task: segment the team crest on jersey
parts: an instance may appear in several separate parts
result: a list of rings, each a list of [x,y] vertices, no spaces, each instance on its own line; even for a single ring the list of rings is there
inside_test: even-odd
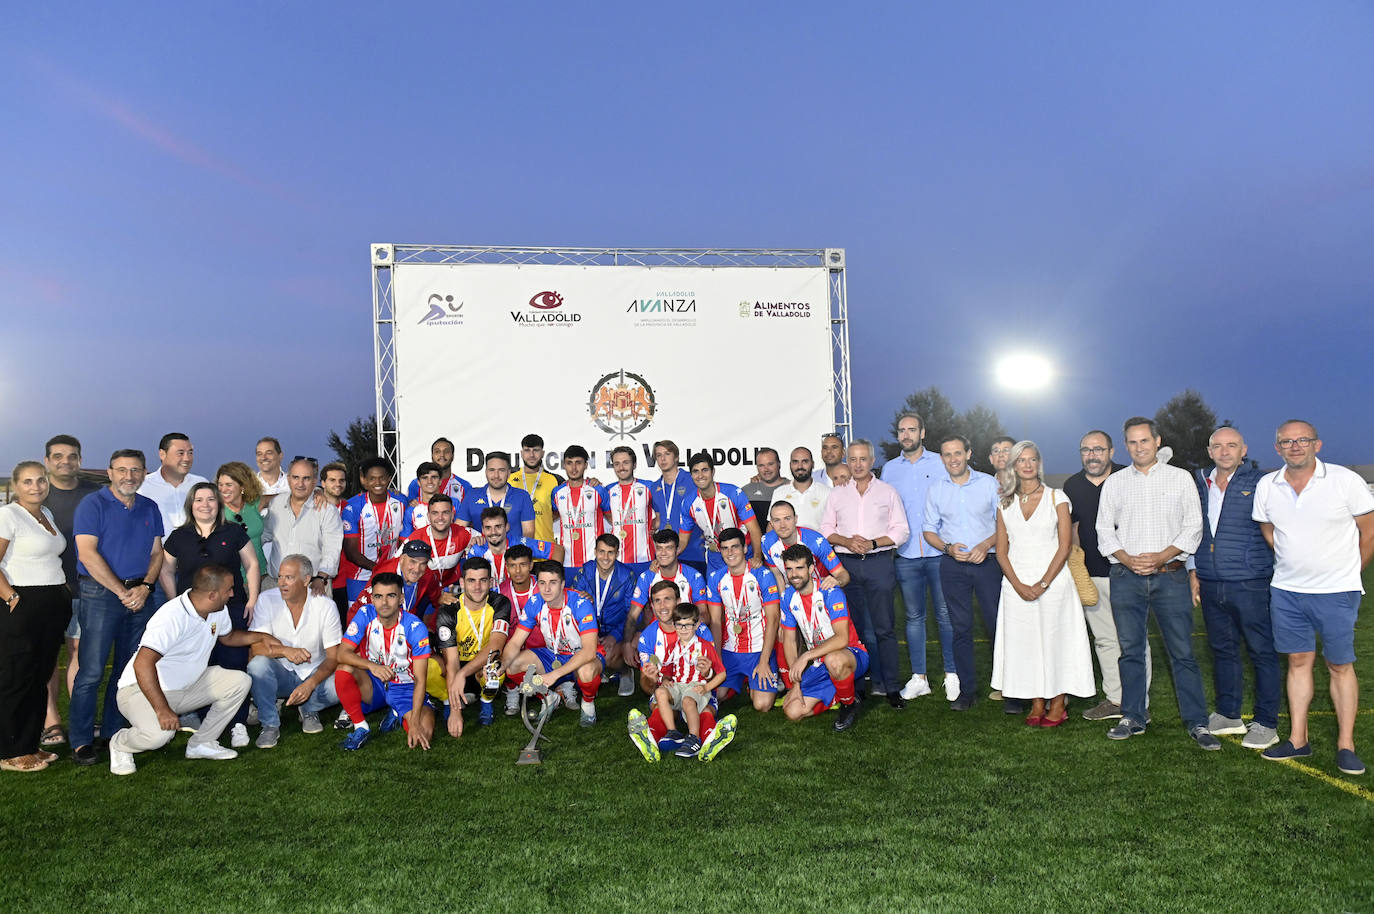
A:
[[[451,640],[453,636],[453,632],[451,628],[447,626],[441,626],[438,631],[439,637],[441,641],[447,641]]]
[[[358,628],[356,622],[350,622],[346,634],[350,636],[357,636],[358,632]]]
[[[621,368],[603,376],[592,385],[588,402],[590,416],[597,427],[606,432],[614,439],[630,437],[642,431],[652,423],[656,410],[656,398],[652,387],[642,375]]]

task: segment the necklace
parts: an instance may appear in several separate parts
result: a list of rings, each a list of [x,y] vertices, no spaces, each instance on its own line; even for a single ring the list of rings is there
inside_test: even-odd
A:
[[[1029,498],[1039,492],[1043,487],[1043,483],[1040,483],[1035,489],[1030,492],[1019,495],[1022,505],[1026,504]]]

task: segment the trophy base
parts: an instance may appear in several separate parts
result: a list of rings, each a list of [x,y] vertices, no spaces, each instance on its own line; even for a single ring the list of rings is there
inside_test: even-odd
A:
[[[542,754],[541,750],[530,748],[525,748],[520,753],[517,759],[516,765],[537,765],[542,764]]]

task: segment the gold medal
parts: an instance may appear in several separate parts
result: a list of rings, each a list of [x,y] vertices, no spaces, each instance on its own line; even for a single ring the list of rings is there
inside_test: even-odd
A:
[[[552,665],[552,670],[550,671],[555,671],[559,669],[562,665],[560,661],[555,660]]]
[[[580,539],[580,531],[574,529],[571,534],[571,539],[575,542]]]
[[[733,626],[733,631],[737,634],[741,633],[744,629],[743,623],[736,622]]]

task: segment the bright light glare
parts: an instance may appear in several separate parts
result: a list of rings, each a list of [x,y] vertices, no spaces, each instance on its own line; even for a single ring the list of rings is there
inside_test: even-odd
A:
[[[1045,357],[1032,353],[1014,353],[1002,357],[996,364],[995,374],[998,385],[1013,391],[1028,393],[1038,392],[1046,388],[1053,379],[1054,372],[1052,364]]]

